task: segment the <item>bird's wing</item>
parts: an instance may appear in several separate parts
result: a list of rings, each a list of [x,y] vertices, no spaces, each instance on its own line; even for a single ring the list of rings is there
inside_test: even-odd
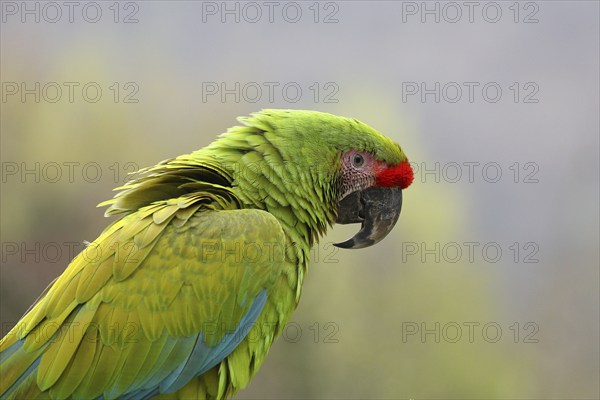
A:
[[[188,196],[154,203],[117,221],[75,258],[47,292],[0,343],[0,398],[24,398],[48,390],[51,398],[115,398],[121,396],[144,399],[150,393],[169,393],[181,388],[191,379],[218,364],[242,341],[261,312],[267,298],[269,290],[284,262],[284,234],[278,221],[269,213],[258,210],[211,210],[215,199],[207,200],[202,195]]]

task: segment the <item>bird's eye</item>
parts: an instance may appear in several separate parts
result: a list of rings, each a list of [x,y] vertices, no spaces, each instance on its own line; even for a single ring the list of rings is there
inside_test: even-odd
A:
[[[353,157],[352,162],[353,166],[359,168],[363,166],[364,162],[364,157],[360,154],[355,154]]]

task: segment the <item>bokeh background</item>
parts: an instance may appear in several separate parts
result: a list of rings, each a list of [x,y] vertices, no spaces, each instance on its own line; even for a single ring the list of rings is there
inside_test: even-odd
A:
[[[288,398],[555,398],[597,399],[599,395],[599,7],[598,1],[474,2],[472,8],[460,3],[372,1],[299,2],[202,2],[198,1],[74,2],[72,10],[60,3],[2,1],[1,34],[1,229],[2,257],[0,290],[2,334],[6,333],[49,282],[65,268],[72,256],[109,224],[96,204],[112,196],[111,189],[126,181],[126,173],[204,146],[235,123],[235,117],[264,108],[315,109],[360,119],[400,142],[416,169],[416,180],[407,192],[398,227],[379,245],[360,251],[335,251],[331,244],[352,234],[356,227],[335,227],[315,250],[299,307],[251,385],[239,394],[239,399]]]

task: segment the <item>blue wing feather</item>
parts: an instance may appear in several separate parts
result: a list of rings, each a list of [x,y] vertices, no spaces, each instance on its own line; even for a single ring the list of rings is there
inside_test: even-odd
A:
[[[263,309],[267,298],[266,291],[262,290],[255,298],[246,314],[243,316],[235,331],[225,334],[222,340],[216,346],[212,347],[208,346],[205,342],[202,334],[197,335],[194,347],[188,358],[179,367],[160,382],[159,383],[153,382],[144,387],[124,395],[120,399],[127,400],[141,400],[148,399],[160,393],[173,393],[185,386],[190,380],[202,374],[215,366],[230,354],[236,348],[249,332],[249,327],[255,323]]]

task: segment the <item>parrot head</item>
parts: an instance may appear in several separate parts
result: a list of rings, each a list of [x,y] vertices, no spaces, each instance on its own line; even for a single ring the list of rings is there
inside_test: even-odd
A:
[[[394,227],[399,217],[402,204],[402,190],[406,188],[413,182],[413,171],[408,161],[402,161],[395,165],[390,165],[369,152],[353,149],[344,153],[341,158],[342,166],[341,172],[342,194],[340,199],[336,222],[342,224],[361,223],[361,229],[351,238],[343,242],[333,244],[338,247],[356,249],[368,247],[381,241]]]
[[[369,126],[357,120],[315,111],[297,110],[277,110],[267,109],[239,119],[246,127],[233,127],[216,142],[237,150],[247,146],[236,158],[248,167],[250,160],[256,164],[252,167],[260,174],[253,174],[252,184],[260,193],[254,203],[266,203],[261,206],[276,215],[280,209],[293,205],[295,216],[318,233],[323,233],[327,225],[361,223],[361,228],[352,238],[334,245],[341,248],[356,249],[368,247],[379,242],[391,231],[398,219],[402,203],[402,191],[413,182],[413,171],[404,153],[398,144]],[[244,194],[253,192],[246,187]],[[285,201],[277,198],[286,197]]]

